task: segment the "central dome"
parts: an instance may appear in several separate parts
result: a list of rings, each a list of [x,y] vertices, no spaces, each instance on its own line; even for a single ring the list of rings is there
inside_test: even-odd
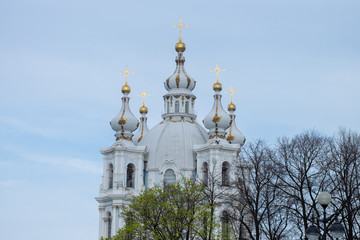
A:
[[[182,119],[176,121],[174,120],[162,121],[148,132],[137,146],[148,146],[148,151],[147,168],[153,170],[157,171],[161,170],[163,164],[167,162],[176,165],[177,170],[181,172],[183,170],[190,170],[185,168],[193,167],[195,170],[195,165],[193,149],[194,145],[206,143],[208,137],[204,128],[195,121],[190,121]]]

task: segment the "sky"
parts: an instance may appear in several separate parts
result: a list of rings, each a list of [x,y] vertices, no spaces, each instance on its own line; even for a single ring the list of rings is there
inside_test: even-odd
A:
[[[129,76],[131,110],[138,119],[142,99],[138,96],[143,89],[152,94],[145,100],[149,110],[149,129],[161,121],[163,102],[162,97],[166,92],[163,83],[174,71],[176,54],[174,46],[178,38],[178,30],[171,27],[182,17],[189,27],[183,30],[183,39],[187,47],[185,53],[187,73],[198,82],[193,94],[197,95],[196,108],[199,123],[212,108],[212,86],[217,76],[208,70],[218,65],[226,70],[219,75],[225,91],[232,87],[239,92],[233,96],[237,109],[237,125],[250,142],[260,137],[273,145],[280,136],[291,136],[313,128],[331,137],[341,126],[360,132],[359,90],[360,86],[360,0],[236,0],[132,1],[110,0],[100,1],[86,0],[5,0],[0,3],[0,239],[34,239],[41,240],[80,239],[95,240],[98,236],[98,212],[96,199],[102,175],[102,157],[98,149],[103,146],[111,146],[115,140],[109,122],[121,108],[121,88],[125,77],[118,74],[128,65],[133,74]],[[228,106],[230,95],[223,93],[223,107]]]

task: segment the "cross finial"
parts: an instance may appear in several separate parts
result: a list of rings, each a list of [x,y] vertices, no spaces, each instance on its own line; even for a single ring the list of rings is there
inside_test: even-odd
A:
[[[140,95],[139,93],[138,96],[141,96],[143,98],[143,102],[142,106],[145,106],[145,97],[152,95],[148,93],[147,94],[144,88],[143,91]]]
[[[129,74],[133,74],[135,72],[131,72],[128,70],[128,66],[127,65],[125,71],[119,73],[121,74],[119,75],[124,74],[125,76],[125,85],[128,85],[127,78]]]
[[[216,77],[217,75],[216,82],[217,83],[219,83],[219,73],[220,71],[224,71],[227,69],[220,69],[218,63],[216,63],[216,68],[212,69],[210,69],[210,71],[215,72],[216,72]]]
[[[189,27],[189,25],[187,24],[183,24],[183,20],[181,17],[179,20],[179,24],[175,25],[173,25],[173,28],[179,28],[180,32],[179,42],[182,42],[182,34],[181,36],[182,32],[182,28]]]
[[[233,98],[232,98],[234,93],[238,93],[239,91],[238,90],[234,90],[232,86],[230,86],[230,90],[225,92],[228,93],[229,93],[231,97],[231,102],[229,103],[233,104]]]

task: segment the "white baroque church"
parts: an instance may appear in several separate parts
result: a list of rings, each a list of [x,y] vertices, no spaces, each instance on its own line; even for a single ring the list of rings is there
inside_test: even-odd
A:
[[[192,92],[196,85],[196,81],[187,74],[184,67],[185,59],[183,54],[186,48],[181,37],[181,29],[184,25],[180,21],[180,35],[179,42],[174,46],[177,53],[175,61],[176,65],[174,73],[164,81],[164,86],[167,92],[163,97],[164,103],[164,109],[163,120],[149,131],[147,125],[147,116],[148,110],[144,102],[140,109],[141,116],[139,121],[132,113],[129,105],[131,89],[127,82],[128,70],[124,72],[126,79],[122,91],[122,106],[118,114],[111,120],[110,124],[115,133],[116,140],[112,146],[99,149],[103,156],[103,173],[99,196],[95,198],[99,204],[99,238],[111,237],[124,225],[124,221],[119,215],[121,211],[128,203],[130,197],[156,185],[165,186],[173,183],[183,177],[206,181],[208,177],[208,169],[216,168],[215,171],[222,176],[222,184],[226,185],[229,180],[235,178],[232,166],[238,156],[239,152],[246,139],[236,126],[234,113],[237,107],[231,101],[228,107],[228,112],[223,109],[221,101],[222,85],[219,80],[218,75],[221,69],[217,66],[214,70],[217,74],[216,81],[213,86],[214,94],[213,107],[200,124],[196,121],[195,106],[196,95]]]

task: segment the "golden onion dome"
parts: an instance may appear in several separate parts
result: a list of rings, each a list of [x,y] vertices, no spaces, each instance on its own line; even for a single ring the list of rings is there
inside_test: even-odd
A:
[[[213,88],[214,91],[221,91],[222,89],[222,84],[220,83],[214,83]]]
[[[182,53],[186,50],[186,46],[183,42],[179,41],[181,42],[176,43],[175,48],[175,49],[178,53]]]
[[[236,109],[236,105],[232,103],[231,102],[228,106],[228,111],[230,112],[234,112]]]
[[[126,85],[124,85],[121,90],[123,94],[129,94],[131,90],[130,86]]]
[[[147,114],[148,112],[148,108],[147,107],[143,105],[142,108],[141,106],[139,112],[142,114]]]

